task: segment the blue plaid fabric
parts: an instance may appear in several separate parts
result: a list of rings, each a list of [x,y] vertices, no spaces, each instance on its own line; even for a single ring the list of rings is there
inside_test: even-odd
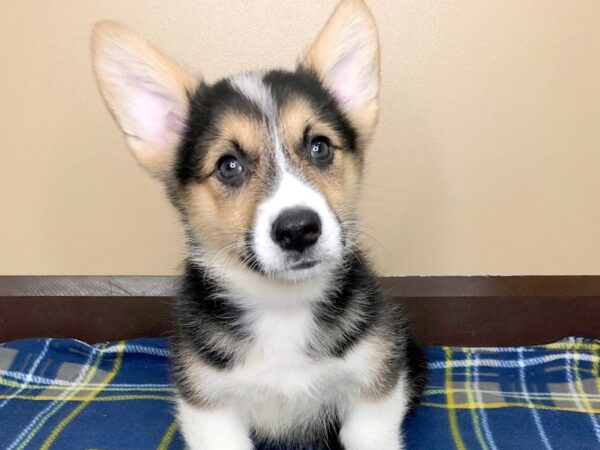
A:
[[[428,348],[430,374],[423,401],[404,424],[408,449],[496,449],[557,450],[600,449],[600,342],[578,338],[570,338],[550,345],[512,348]],[[0,449],[35,449],[169,450],[185,448],[173,415],[173,391],[168,372],[168,341],[164,339],[144,339],[92,346],[75,340],[47,339],[30,339],[0,345]]]

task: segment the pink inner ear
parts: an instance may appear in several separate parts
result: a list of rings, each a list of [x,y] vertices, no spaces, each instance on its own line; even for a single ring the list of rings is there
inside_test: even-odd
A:
[[[152,90],[153,86],[148,86],[138,80],[131,80],[128,84],[130,90],[129,95],[129,112],[133,127],[132,134],[145,141],[150,142],[158,146],[166,145],[174,134],[179,133],[183,128],[183,122],[181,116],[174,111],[177,105],[175,100],[165,95]]]
[[[336,98],[341,104],[346,105],[351,102],[354,94],[353,80],[351,60],[351,55],[344,55],[330,68],[328,76],[329,79]]]
[[[354,111],[362,107],[370,94],[368,75],[364,73],[363,65],[357,59],[357,55],[350,53],[346,53],[337,60],[334,65],[329,68],[326,75],[327,83],[332,90],[334,95],[343,108]]]
[[[167,128],[173,132],[179,134],[183,131],[185,124],[183,120],[180,115],[175,113],[174,111],[170,111],[167,116]]]

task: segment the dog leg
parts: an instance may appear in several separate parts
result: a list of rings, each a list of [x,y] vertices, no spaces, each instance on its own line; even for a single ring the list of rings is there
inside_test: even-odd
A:
[[[247,427],[233,410],[226,408],[197,408],[181,400],[178,403],[178,416],[181,426],[182,433],[188,446],[193,450],[253,450],[254,446],[249,436]]]
[[[346,450],[403,450],[404,446],[401,434],[401,424],[407,412],[410,399],[410,390],[402,378],[396,387],[385,397],[378,399],[365,399],[357,398],[349,406],[344,417],[340,434],[340,439]]]

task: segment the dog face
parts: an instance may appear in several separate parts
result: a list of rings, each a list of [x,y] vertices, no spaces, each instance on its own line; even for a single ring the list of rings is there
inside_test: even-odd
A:
[[[356,205],[365,143],[370,136],[377,121],[379,78],[379,59],[377,35],[372,15],[361,0],[342,0],[295,71],[270,71],[239,74],[210,84],[195,78],[147,43],[117,24],[104,22],[96,26],[93,38],[93,54],[95,73],[105,100],[121,128],[136,159],[153,175],[165,183],[171,199],[180,212],[185,225],[193,257],[208,265],[238,264],[271,278],[298,281],[334,267],[356,239]]]

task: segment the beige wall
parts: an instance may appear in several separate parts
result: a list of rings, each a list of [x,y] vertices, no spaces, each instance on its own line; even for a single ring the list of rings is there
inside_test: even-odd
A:
[[[379,25],[383,50],[382,119],[371,151],[364,196],[366,224],[376,261],[385,274],[600,274],[600,0],[512,0],[489,2],[454,0],[425,1],[370,0]],[[176,272],[181,254],[181,240],[175,217],[157,185],[136,166],[98,95],[91,73],[88,46],[90,28],[95,21],[112,18],[129,25],[209,79],[245,69],[275,66],[292,66],[300,50],[313,38],[335,1],[252,0],[189,0],[173,2],[141,0],[19,0],[0,3],[0,274],[164,274]]]

